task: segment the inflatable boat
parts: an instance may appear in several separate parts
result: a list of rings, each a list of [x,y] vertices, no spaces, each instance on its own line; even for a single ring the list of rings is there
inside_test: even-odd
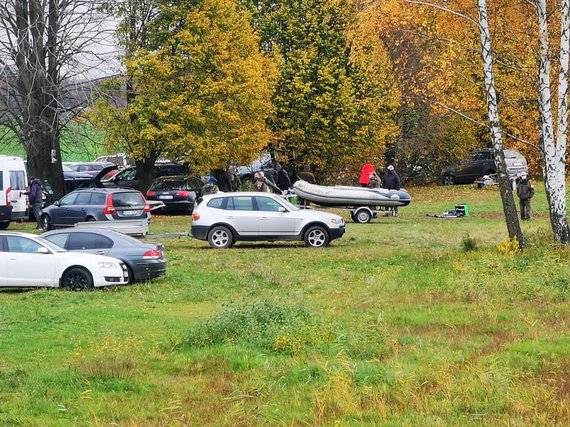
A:
[[[403,189],[399,190],[390,190],[379,188],[356,187],[346,186],[323,186],[309,183],[300,179],[294,183],[293,190],[297,196],[303,199],[325,207],[335,207],[348,208],[361,206],[376,207],[386,207],[407,206],[411,201],[411,197],[408,192]]]

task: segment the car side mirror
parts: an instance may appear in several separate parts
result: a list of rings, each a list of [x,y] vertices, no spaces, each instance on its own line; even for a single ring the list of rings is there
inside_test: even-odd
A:
[[[287,209],[284,207],[280,206],[278,209],[278,212],[284,213],[282,212],[287,212]]]
[[[58,206],[60,206],[60,201],[58,200],[59,201],[55,201],[53,204],[53,205]]]
[[[42,246],[43,247],[39,247],[37,251],[40,254],[48,254],[50,253],[48,249],[47,248]]]

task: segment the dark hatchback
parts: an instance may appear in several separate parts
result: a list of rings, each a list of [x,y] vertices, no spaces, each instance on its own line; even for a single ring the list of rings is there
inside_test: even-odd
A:
[[[161,211],[175,212],[192,213],[197,199],[201,197],[202,188],[204,184],[200,178],[188,176],[169,176],[159,178],[154,180],[146,195],[147,200],[156,200],[165,203]]]
[[[44,233],[42,237],[62,248],[71,251],[77,251],[108,256],[122,260],[127,266],[129,273],[130,281],[140,281],[152,279],[166,274],[166,261],[163,244],[146,243],[113,230],[90,229],[86,227],[81,229],[74,229],[57,230]]]
[[[86,188],[77,190],[68,194],[52,205],[42,210],[41,220],[42,228],[46,231],[56,228],[71,227],[80,222],[143,219],[148,218],[150,214],[150,208],[142,194],[137,190],[101,188]]]

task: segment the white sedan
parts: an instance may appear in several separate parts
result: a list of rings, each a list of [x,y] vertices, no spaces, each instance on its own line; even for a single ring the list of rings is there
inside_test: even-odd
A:
[[[97,287],[128,284],[128,270],[122,261],[106,256],[66,251],[39,236],[25,233],[11,232],[1,232],[0,237],[0,287],[59,287],[71,290],[85,290]]]

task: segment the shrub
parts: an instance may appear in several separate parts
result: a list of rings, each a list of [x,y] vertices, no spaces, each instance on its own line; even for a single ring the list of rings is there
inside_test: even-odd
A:
[[[467,233],[467,234],[463,236],[462,243],[463,249],[465,252],[472,251],[477,249],[477,242],[475,238],[470,237],[469,233]]]
[[[206,347],[210,346],[237,343],[257,346],[268,350],[290,354],[296,354],[308,345],[312,345],[332,341],[333,335],[317,323],[303,306],[299,305],[293,307],[274,303],[270,301],[262,301],[257,303],[228,307],[216,316],[205,320],[190,329],[186,342],[191,347]]]

